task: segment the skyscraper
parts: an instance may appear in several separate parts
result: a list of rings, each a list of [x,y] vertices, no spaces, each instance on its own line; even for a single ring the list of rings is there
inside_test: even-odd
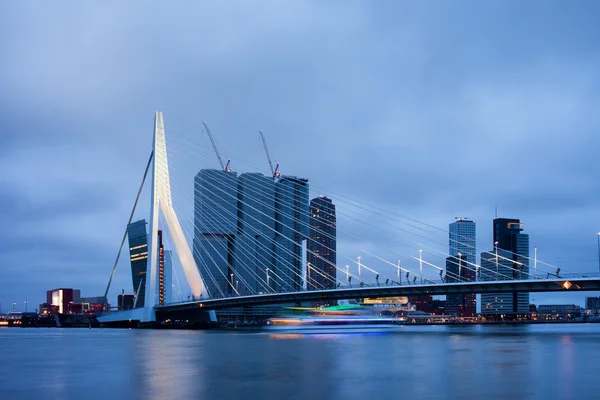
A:
[[[237,173],[211,169],[204,169],[199,171],[194,180],[194,237],[193,250],[196,263],[205,282],[207,289],[212,297],[226,297],[234,294],[234,267],[234,242],[237,231],[238,202],[237,195]]]
[[[459,217],[454,223],[449,224],[449,256],[446,260],[446,282],[475,281],[476,277],[476,223],[466,218]],[[476,313],[476,294],[454,294],[452,295],[447,295],[446,309],[448,313],[466,317],[473,317]]]
[[[136,297],[136,307],[143,307],[145,299],[145,281],[147,269],[148,257],[148,241],[146,229],[146,221],[144,219],[131,223],[128,228],[128,237],[130,249],[130,258],[132,275],[133,289],[134,296]]]
[[[496,218],[493,222],[493,232],[494,248],[490,251],[481,253],[481,280],[496,280],[529,279],[529,235],[522,233],[522,223],[517,219]],[[481,295],[481,312],[485,314],[506,315],[526,314],[529,312],[529,293],[514,293],[485,293]]]
[[[274,280],[266,278],[274,266],[275,210],[275,182],[273,178],[265,176],[259,173],[245,173],[240,175],[238,182],[238,234],[235,245],[235,282],[236,288],[240,295],[244,295],[262,292],[269,292]]]
[[[173,300],[172,291],[173,293],[172,268],[172,250],[165,250],[164,253],[164,303],[167,304],[171,303]]]
[[[276,221],[275,225],[276,235],[275,239],[276,245],[276,258],[274,276],[276,280],[275,290],[286,292],[299,290],[302,273],[301,263],[302,259],[302,241],[308,238],[309,214],[309,191],[308,180],[290,176],[283,176],[275,183],[275,209]]]
[[[336,284],[336,219],[335,206],[331,200],[323,196],[311,199],[309,211],[310,215],[309,219],[310,223],[309,236],[307,247],[308,251],[307,259],[309,267],[308,272],[307,286],[309,290],[325,288],[335,288]]]
[[[464,258],[468,263],[475,264],[476,262],[476,223],[470,220],[461,217],[449,225],[449,255],[456,257],[460,252],[464,257]]]
[[[159,252],[158,261],[158,270],[157,268],[158,273],[159,293],[159,304],[165,304],[165,252],[163,242],[163,234],[162,230],[158,230],[158,245],[157,247]]]
[[[464,282],[475,281],[476,275],[475,266],[467,264],[466,256],[460,253],[456,256],[451,256],[446,258],[446,276],[445,280],[447,283],[454,282]],[[454,315],[462,317],[474,317],[476,314],[476,293],[470,293],[468,294],[451,294],[447,295],[445,310],[449,315]]]
[[[275,178],[256,173],[243,173],[238,178],[237,173],[203,169],[195,176],[194,225],[194,256],[208,290],[213,297],[250,294],[262,292],[299,290],[301,277],[302,241],[308,237],[308,180],[287,176]]]

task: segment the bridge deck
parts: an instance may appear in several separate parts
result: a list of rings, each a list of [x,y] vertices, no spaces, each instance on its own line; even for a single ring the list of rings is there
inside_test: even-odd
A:
[[[480,293],[533,292],[564,292],[587,291],[600,291],[600,278],[551,279],[510,281],[465,282],[457,283],[364,287],[285,293],[279,293],[203,300],[170,304],[156,307],[156,311],[173,311],[201,307],[208,309],[216,309],[286,303],[291,303],[324,300],[339,300],[361,298],[424,295],[438,295]]]

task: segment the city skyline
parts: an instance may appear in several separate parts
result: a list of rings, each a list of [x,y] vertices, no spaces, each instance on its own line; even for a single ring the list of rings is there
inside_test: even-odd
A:
[[[556,5],[509,3],[501,5],[483,4],[453,7],[400,4],[392,7],[347,5],[239,5],[252,19],[243,24],[223,6],[214,5],[167,11],[163,40],[157,40],[151,18],[165,10],[152,6],[96,9],[92,14],[81,7],[6,5],[6,15],[15,15],[0,27],[7,39],[0,47],[7,56],[0,75],[4,129],[0,176],[5,227],[0,237],[6,248],[5,267],[0,270],[0,301],[6,311],[15,300],[18,308],[42,302],[45,291],[55,287],[76,287],[88,294],[103,294],[151,141],[149,117],[155,109],[165,109],[169,134],[199,138],[201,114],[219,135],[224,155],[242,155],[268,170],[256,130],[263,128],[281,169],[311,179],[312,197],[324,192],[335,201],[338,193],[443,228],[454,215],[466,215],[483,225],[493,220],[496,205],[500,214],[525,220],[540,260],[585,272],[598,269],[597,244],[600,216],[597,204],[599,174],[592,166],[599,140],[595,129],[599,61],[594,55],[598,28],[592,17],[597,12]],[[357,255],[349,246],[370,248],[372,242],[395,243],[383,237],[350,240],[346,237],[339,253]],[[537,303],[583,303],[581,296],[551,295],[535,297]],[[114,284],[115,290],[131,286],[131,274],[120,264]],[[200,26],[195,16],[213,13],[229,17]],[[487,228],[478,232],[481,243],[493,243]],[[484,29],[492,15],[498,29]],[[116,14],[123,16],[107,28],[106,23]],[[352,229],[352,222],[339,217],[342,226]],[[202,167],[217,167],[213,156]],[[86,31],[84,41],[70,40]],[[339,46],[349,40],[353,46]]]

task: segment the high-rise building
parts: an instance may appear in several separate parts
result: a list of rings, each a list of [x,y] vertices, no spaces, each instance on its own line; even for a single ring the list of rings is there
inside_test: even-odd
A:
[[[269,271],[273,271],[275,252],[274,246],[275,230],[275,180],[260,173],[243,173],[238,179],[238,234],[235,245],[235,284],[237,292],[241,295],[264,292],[269,292],[273,285],[274,280],[267,278]]]
[[[162,230],[158,230],[158,245],[157,247],[159,252],[158,257],[158,266],[157,270],[158,274],[159,292],[159,304],[165,304],[165,256],[164,251]]]
[[[300,290],[300,284],[302,276],[302,241],[308,239],[309,213],[309,189],[308,180],[290,176],[281,176],[275,185],[275,209],[276,221],[275,225],[276,235],[275,239],[276,247],[276,260],[274,268],[274,287],[276,291],[287,292]]]
[[[522,223],[517,219],[496,218],[493,222],[493,236],[494,246],[493,250],[481,253],[481,280],[487,281],[498,280],[514,280],[529,279],[529,234],[522,234]],[[527,314],[529,310],[529,293],[515,292],[511,293],[481,293],[481,314],[508,315]]]
[[[475,267],[467,264],[466,256],[459,252],[457,256],[451,256],[446,259],[446,275],[445,280],[447,283],[456,282],[464,282],[475,281],[476,276]],[[454,315],[462,317],[474,317],[476,314],[476,293],[470,293],[468,294],[450,294],[446,296],[446,300],[445,309],[448,315]]]
[[[194,234],[193,251],[195,260],[208,291],[212,297],[226,297],[234,294],[234,243],[237,232],[238,209],[237,190],[238,173],[212,169],[202,169],[196,176],[194,182]]]
[[[147,269],[148,257],[148,239],[146,229],[146,221],[144,219],[131,223],[128,228],[128,236],[130,251],[130,257],[132,277],[133,287],[133,292],[136,297],[136,307],[143,307],[145,299],[145,281]]]
[[[311,199],[309,208],[310,218],[309,238],[307,245],[308,252],[307,261],[309,266],[308,273],[307,286],[309,290],[327,288],[336,288],[336,217],[335,206],[330,198],[323,196]]]
[[[449,225],[449,255],[455,257],[461,254],[466,261],[474,266],[476,263],[476,223],[470,220],[463,218],[459,218],[454,222]]]
[[[455,222],[449,224],[449,256],[446,261],[446,282],[471,281],[476,281],[476,223],[466,218],[459,217]],[[446,296],[446,310],[449,314],[467,317],[475,316],[476,312],[476,295],[474,294],[452,294]]]
[[[415,310],[425,312],[429,312],[430,306],[431,301],[432,303],[432,296],[430,295],[411,295],[413,296],[408,296],[408,299],[409,303],[415,307]]]
[[[287,176],[275,178],[256,173],[243,173],[238,178],[237,173],[204,169],[195,176],[194,229],[194,256],[209,293],[214,297],[231,296],[273,291],[288,291],[299,290],[301,277],[302,243],[308,236],[309,217],[308,208],[308,180]]]
[[[600,308],[600,297],[586,297],[586,306],[585,308],[589,310],[599,310]]]
[[[173,286],[172,279],[173,268],[172,263],[172,250],[165,250],[164,253],[164,303],[167,304],[172,303],[173,300],[172,293]]]

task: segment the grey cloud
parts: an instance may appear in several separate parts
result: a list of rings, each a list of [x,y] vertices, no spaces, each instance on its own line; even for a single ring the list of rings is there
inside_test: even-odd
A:
[[[217,165],[199,125],[207,119],[223,153],[238,170],[268,169],[256,131],[263,128],[271,150],[283,172],[310,178],[312,194],[346,195],[443,228],[459,213],[476,219],[483,247],[489,240],[494,205],[499,205],[502,216],[521,218],[541,253],[553,260],[580,256],[577,269],[594,269],[595,234],[598,230],[596,150],[599,146],[597,109],[599,101],[597,4],[587,3],[578,7],[558,2],[526,2],[436,4],[339,2],[194,4],[170,8],[138,2],[121,5],[5,5],[0,25],[6,62],[0,67],[2,145],[0,162],[1,204],[9,211],[1,217],[19,232],[35,231],[46,263],[26,257],[25,237],[9,238],[20,271],[33,271],[58,285],[61,279],[97,292],[104,282],[91,282],[91,278],[107,276],[150,149],[153,111],[164,110],[167,136],[179,137],[178,152],[194,141],[208,147],[199,156],[171,154],[183,188],[197,168]],[[357,248],[373,249],[372,241],[395,247],[400,239],[340,217],[341,226],[368,236],[361,240],[348,235],[339,246],[353,258]],[[6,302],[24,296],[11,267],[0,283],[0,300]],[[115,285],[128,287],[126,264]],[[45,290],[43,280],[29,291]],[[138,215],[148,212],[145,202]]]

